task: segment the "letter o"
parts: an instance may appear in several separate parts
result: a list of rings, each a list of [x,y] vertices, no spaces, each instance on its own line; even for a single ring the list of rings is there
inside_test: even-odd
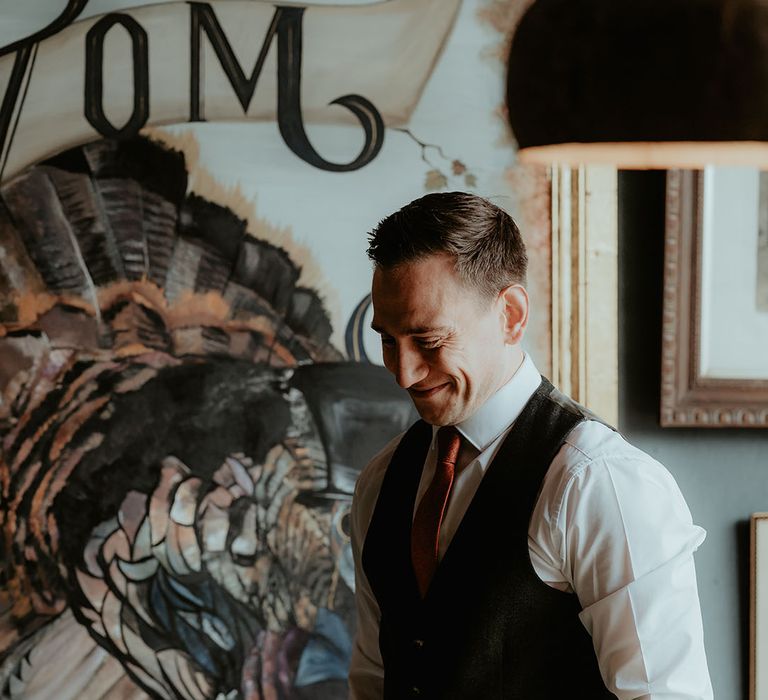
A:
[[[110,13],[99,20],[86,34],[85,114],[87,120],[102,136],[110,138],[129,138],[135,136],[146,123],[149,116],[149,92],[148,39],[146,31],[132,16],[118,13]],[[131,39],[133,51],[133,109],[129,120],[120,128],[114,126],[106,117],[103,106],[103,66],[104,40],[107,33],[118,23],[125,28]]]

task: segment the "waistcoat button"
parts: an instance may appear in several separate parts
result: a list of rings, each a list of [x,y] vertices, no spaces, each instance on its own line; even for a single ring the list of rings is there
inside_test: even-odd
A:
[[[415,686],[413,688],[412,686],[410,693],[412,697],[417,697],[421,695],[421,690],[419,687]]]
[[[420,639],[416,639],[412,641],[415,648],[421,650],[424,646],[424,640]]]

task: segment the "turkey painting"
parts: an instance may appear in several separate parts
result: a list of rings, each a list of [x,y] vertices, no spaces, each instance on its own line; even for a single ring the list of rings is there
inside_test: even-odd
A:
[[[267,0],[54,0],[4,4],[0,16],[0,700],[340,700],[347,697],[346,673],[355,626],[347,516],[356,477],[370,457],[416,418],[409,399],[381,364],[380,338],[372,329],[366,233],[389,213],[432,190],[469,190],[487,197],[511,213],[525,233],[531,264],[529,289],[540,301],[528,327],[528,349],[543,372],[553,363],[552,181],[547,170],[518,164],[503,108],[507,37],[530,0],[313,0],[276,6]]]
[[[124,142],[100,141],[67,152],[29,170],[2,187],[0,285],[4,336],[0,341],[0,430],[3,437],[0,467],[2,698],[345,698],[346,676],[354,628],[352,567],[346,518],[355,478],[367,458],[412,420],[411,408],[380,366],[346,362],[329,340],[332,329],[320,297],[297,283],[300,271],[285,251],[253,236],[231,211],[188,192],[183,155],[145,139]]]

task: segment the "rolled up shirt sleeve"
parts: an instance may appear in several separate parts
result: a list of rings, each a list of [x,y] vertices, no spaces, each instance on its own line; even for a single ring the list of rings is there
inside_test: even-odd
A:
[[[630,446],[627,453],[585,460],[570,471],[551,522],[556,526],[551,541],[557,549],[562,570],[583,609],[579,617],[592,637],[604,683],[621,700],[711,700],[712,694],[703,641],[703,633],[693,554],[705,538],[704,530],[694,525],[688,508],[673,477],[661,464]]]

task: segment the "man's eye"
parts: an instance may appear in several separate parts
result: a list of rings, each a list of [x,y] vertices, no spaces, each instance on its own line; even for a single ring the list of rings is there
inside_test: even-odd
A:
[[[393,346],[394,344],[394,339],[388,336],[381,335],[381,342],[383,346]]]
[[[432,339],[430,340],[422,340],[418,341],[420,347],[427,350],[436,349],[440,347],[442,343],[440,339]]]

